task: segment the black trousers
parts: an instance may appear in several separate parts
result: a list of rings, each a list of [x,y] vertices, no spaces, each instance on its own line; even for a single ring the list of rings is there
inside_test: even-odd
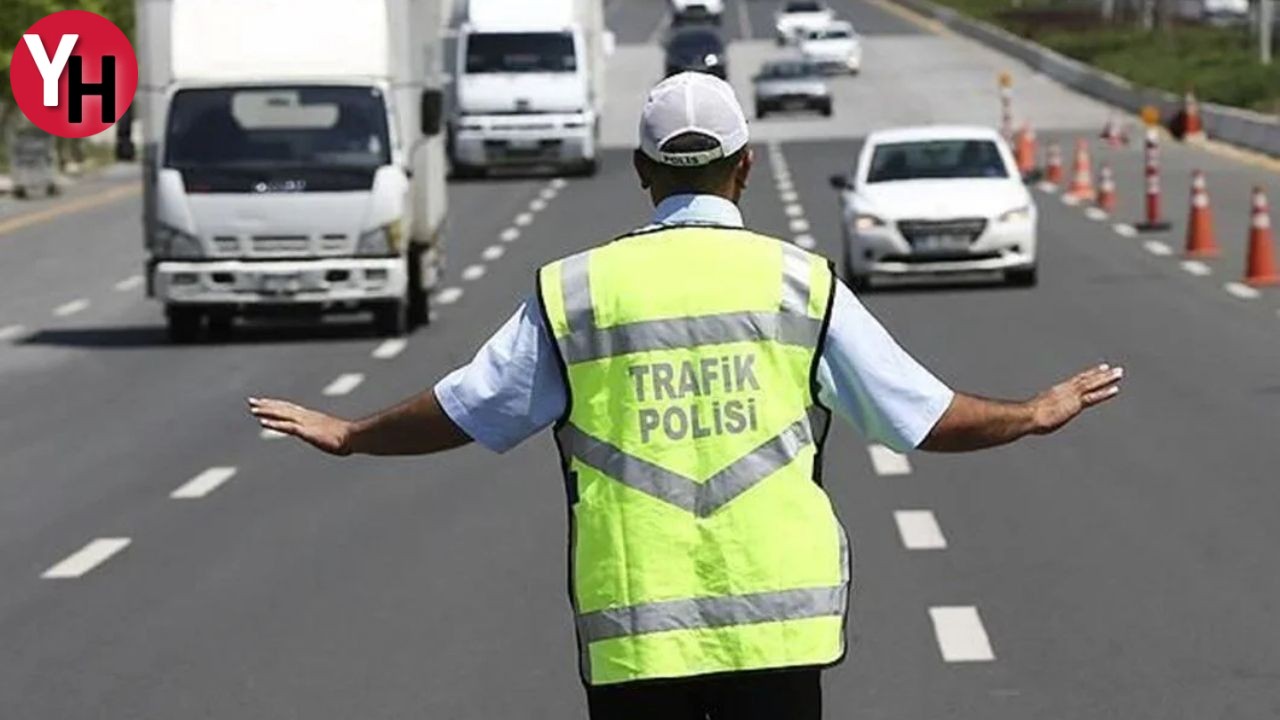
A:
[[[587,688],[589,718],[595,720],[822,720],[820,670],[815,667],[789,670],[730,674],[683,680],[628,683]]]

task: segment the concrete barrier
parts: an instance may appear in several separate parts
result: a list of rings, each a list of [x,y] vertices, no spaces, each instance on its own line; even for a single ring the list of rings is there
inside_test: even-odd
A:
[[[1047,76],[1092,97],[1135,114],[1148,104],[1160,108],[1162,118],[1171,118],[1181,107],[1181,97],[1164,91],[1132,84],[1124,79],[1065,56],[991,24],[968,17],[951,8],[926,0],[891,0],[920,14],[931,18],[959,33],[1021,61]],[[1201,103],[1201,114],[1207,133],[1211,138],[1275,156],[1280,158],[1280,117],[1209,103]]]

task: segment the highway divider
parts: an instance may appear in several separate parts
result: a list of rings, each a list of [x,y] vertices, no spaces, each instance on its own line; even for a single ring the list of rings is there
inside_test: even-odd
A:
[[[991,24],[967,16],[953,9],[928,0],[889,0],[1023,62],[1038,71],[1078,91],[1135,114],[1147,106],[1159,107],[1162,119],[1174,118],[1183,109],[1184,98],[1175,94],[1134,84],[1124,79],[1063,55]],[[1280,158],[1280,120],[1274,116],[1216,104],[1201,103],[1200,115],[1204,131],[1211,138]]]

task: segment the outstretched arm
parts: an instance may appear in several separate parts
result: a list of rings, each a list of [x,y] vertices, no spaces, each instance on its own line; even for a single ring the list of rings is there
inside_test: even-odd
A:
[[[957,393],[950,406],[921,444],[920,449],[937,452],[965,452],[1007,444],[1031,434],[1048,434],[1061,428],[1087,409],[1111,399],[1118,394],[1124,370],[1103,364],[1085,371],[1027,401],[1015,402],[992,400]]]
[[[250,410],[262,427],[297,437],[325,452],[340,456],[355,454],[382,455],[422,455],[450,449],[469,443],[473,440],[455,424],[442,409],[433,390],[428,390],[397,405],[360,420],[348,421],[277,399],[248,398]]]

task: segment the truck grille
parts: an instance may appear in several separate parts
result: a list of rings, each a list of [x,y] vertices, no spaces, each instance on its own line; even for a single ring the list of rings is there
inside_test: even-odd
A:
[[[914,246],[922,240],[926,241],[936,238],[962,239],[967,244],[972,244],[984,231],[988,221],[983,218],[963,218],[943,221],[923,220],[904,220],[897,223],[898,229],[906,240]]]
[[[276,254],[307,254],[310,250],[309,238],[304,235],[256,235],[251,238],[253,253]]]

